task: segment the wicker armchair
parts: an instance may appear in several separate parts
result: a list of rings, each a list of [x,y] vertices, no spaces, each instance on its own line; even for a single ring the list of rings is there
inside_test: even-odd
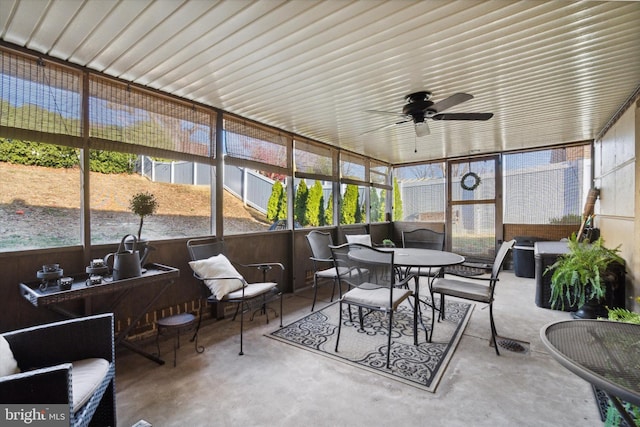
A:
[[[116,413],[114,380],[115,376],[114,325],[113,314],[109,313],[31,327],[2,334],[8,343],[22,373],[0,377],[0,402],[7,404],[33,405],[37,407],[55,404],[69,405],[69,426],[116,426]]]

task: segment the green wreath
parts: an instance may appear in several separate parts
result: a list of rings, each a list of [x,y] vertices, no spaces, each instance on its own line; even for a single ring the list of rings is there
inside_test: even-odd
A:
[[[466,190],[473,191],[480,185],[481,181],[481,179],[476,173],[472,172],[467,172],[461,179],[461,180],[460,184],[462,188]],[[467,184],[466,182],[468,178],[472,178],[474,180],[472,184]]]

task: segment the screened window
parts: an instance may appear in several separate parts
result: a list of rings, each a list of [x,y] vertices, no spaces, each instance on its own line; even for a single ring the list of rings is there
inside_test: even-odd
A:
[[[364,158],[350,153],[342,152],[340,155],[340,177],[343,182],[349,181],[367,183],[367,174],[366,176],[367,169],[365,166],[366,162]]]
[[[142,240],[158,240],[183,237],[211,235],[211,170],[212,166],[200,163],[160,159],[123,153],[98,150],[90,150],[90,174],[91,238],[92,244],[113,243],[127,234],[139,235]],[[157,202],[157,211],[152,215],[144,217],[140,230],[140,218],[131,212],[130,205],[132,197],[140,193],[151,194]]]
[[[394,168],[394,219],[406,221],[439,222],[445,222],[446,193],[445,168],[445,162],[434,162],[424,164],[398,167]]]
[[[287,187],[291,169],[291,161],[290,138],[276,130],[230,116],[225,116],[224,121],[225,183],[224,202],[225,209],[224,222],[224,234],[233,234],[285,229],[288,223],[287,212]]]
[[[106,146],[96,147],[122,151],[132,151],[124,143],[155,150],[145,153],[161,156],[167,152],[178,153],[187,160],[189,154],[204,157],[215,157],[215,147],[212,142],[215,131],[214,113],[197,107],[165,98],[125,84],[92,76],[90,82],[89,114],[90,130],[90,137],[94,140],[108,141]],[[119,142],[124,144],[113,144],[113,142]]]
[[[225,149],[226,161],[230,163],[240,163],[241,160],[258,163],[273,169],[280,169],[280,173],[287,171],[289,163],[288,137],[275,130],[252,123],[238,118],[225,116],[224,121]]]
[[[294,209],[295,227],[314,227],[334,224],[334,205],[333,188],[336,176],[334,167],[337,159],[337,151],[333,148],[301,139],[294,139],[294,168],[295,172],[294,201]]]
[[[81,211],[80,207],[81,195],[81,176],[78,157],[79,150],[74,148],[50,144],[0,138],[0,252],[81,245]]]
[[[580,224],[582,208],[591,184],[591,153],[589,145],[584,145],[504,155],[504,222],[508,224]]]
[[[75,70],[34,57],[30,57],[9,52],[0,48],[0,136],[17,139],[80,146],[82,133],[81,112],[82,90],[82,74]]]
[[[336,151],[330,147],[312,143],[304,140],[294,139],[294,168],[296,176],[311,177],[317,177],[321,179],[330,180],[334,179],[334,160],[336,156]]]

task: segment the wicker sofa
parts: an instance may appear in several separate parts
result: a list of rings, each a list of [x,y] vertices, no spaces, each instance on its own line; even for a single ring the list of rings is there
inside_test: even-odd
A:
[[[33,409],[49,405],[68,405],[69,426],[116,426],[115,387],[114,323],[113,314],[109,313],[36,326],[1,334],[6,340],[21,372],[0,377],[0,404],[19,404]]]

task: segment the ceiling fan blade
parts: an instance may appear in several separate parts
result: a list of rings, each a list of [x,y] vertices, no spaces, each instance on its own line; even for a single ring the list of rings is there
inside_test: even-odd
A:
[[[436,103],[429,108],[432,109],[439,113],[454,106],[467,101],[473,99],[473,95],[468,94],[464,93],[456,93],[445,99],[441,101]]]
[[[369,113],[380,114],[389,115],[397,117],[407,117],[405,114],[392,112],[383,111],[375,110],[365,110],[365,112]]]
[[[406,123],[412,121],[409,119],[407,120],[402,121],[394,123],[393,123],[374,129],[361,133],[360,136],[367,134],[373,133],[381,130],[385,129],[401,124]]]
[[[431,119],[436,120],[455,120],[478,121],[484,121],[488,120],[493,117],[493,113],[445,113],[443,114],[437,114],[431,117]]]

